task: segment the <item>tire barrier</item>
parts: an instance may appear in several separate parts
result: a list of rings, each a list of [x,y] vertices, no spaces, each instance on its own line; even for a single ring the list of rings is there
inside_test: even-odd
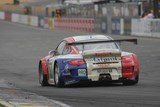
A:
[[[89,32],[94,32],[95,26],[95,20],[90,18],[55,18],[54,21],[54,25],[57,29],[58,28],[66,30],[78,31]]]

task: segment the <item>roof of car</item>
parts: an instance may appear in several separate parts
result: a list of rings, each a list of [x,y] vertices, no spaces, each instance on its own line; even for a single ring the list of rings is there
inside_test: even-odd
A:
[[[80,36],[75,36],[71,37],[77,42],[78,41],[84,41],[97,40],[107,40],[111,39],[111,38],[105,35],[82,35]]]
[[[113,39],[109,36],[105,35],[100,35],[96,34],[98,35],[94,34],[90,34],[92,35],[85,35],[75,36],[64,38],[64,40],[65,40],[69,43],[82,41],[86,41],[99,40],[111,40]]]

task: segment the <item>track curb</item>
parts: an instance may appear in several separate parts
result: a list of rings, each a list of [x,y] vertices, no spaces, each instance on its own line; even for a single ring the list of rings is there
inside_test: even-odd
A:
[[[0,99],[0,107],[2,106],[3,107],[3,106],[6,107],[12,107],[14,106],[9,103],[10,102],[3,101],[5,100]]]
[[[4,79],[0,79],[0,107],[72,107],[62,102],[50,99],[46,97],[38,95],[38,94],[30,92],[29,91],[18,88],[17,88],[13,85],[9,84],[11,83],[6,83]]]

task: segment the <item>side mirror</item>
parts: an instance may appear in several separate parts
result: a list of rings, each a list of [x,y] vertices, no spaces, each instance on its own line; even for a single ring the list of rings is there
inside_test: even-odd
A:
[[[51,55],[56,55],[57,53],[57,51],[55,50],[51,50],[51,52],[50,50],[48,54]]]

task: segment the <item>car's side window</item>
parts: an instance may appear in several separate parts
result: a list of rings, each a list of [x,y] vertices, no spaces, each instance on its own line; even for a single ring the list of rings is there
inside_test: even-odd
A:
[[[64,55],[69,54],[70,54],[71,50],[70,46],[65,46],[62,54]]]
[[[61,55],[63,52],[64,48],[66,44],[66,41],[62,41],[57,48],[58,55],[59,53]]]

